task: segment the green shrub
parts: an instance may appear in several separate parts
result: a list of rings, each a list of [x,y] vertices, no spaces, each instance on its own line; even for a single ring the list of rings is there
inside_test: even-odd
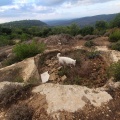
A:
[[[107,71],[108,77],[111,78],[109,77],[114,77],[115,81],[120,81],[120,61],[119,61],[116,63],[111,64]]]
[[[120,40],[120,30],[117,30],[113,32],[109,37],[109,41],[112,42],[118,42],[116,41]]]
[[[17,76],[13,82],[17,82],[21,83],[24,82],[23,78],[19,76],[18,77]]]
[[[30,37],[30,35],[23,33],[20,35],[20,39],[23,41],[28,40]]]
[[[110,47],[111,49],[120,51],[120,41],[118,41],[118,42],[111,45]]]
[[[87,57],[90,59],[92,59],[96,58],[100,56],[100,51],[93,51],[95,50],[91,51],[87,53]]]
[[[89,40],[91,41],[87,41],[84,45],[84,46],[89,47],[91,47],[95,45],[93,41]]]
[[[9,120],[32,120],[32,117],[34,112],[33,108],[29,107],[27,104],[23,104],[21,105],[17,105],[12,107],[7,113],[6,119]]]
[[[7,39],[10,39],[6,36],[2,35],[0,35],[0,46],[4,46],[8,44],[9,44],[9,40]]]
[[[33,42],[31,44],[27,44],[21,43],[23,44],[18,44],[13,48],[13,52],[14,52],[16,57],[20,60],[22,60],[26,58],[31,57],[39,53],[42,53],[45,49],[45,44],[41,43],[37,43]]]
[[[74,84],[78,85],[82,84],[81,83],[82,78],[78,76],[75,76],[74,80]]]

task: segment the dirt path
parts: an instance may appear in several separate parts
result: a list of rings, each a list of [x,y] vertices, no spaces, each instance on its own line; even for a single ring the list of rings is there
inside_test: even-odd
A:
[[[0,47],[0,54],[5,53],[3,52],[11,51],[13,47],[14,46],[3,46],[5,47]]]

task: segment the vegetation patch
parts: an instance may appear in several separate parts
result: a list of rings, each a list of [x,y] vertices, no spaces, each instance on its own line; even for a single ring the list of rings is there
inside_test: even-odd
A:
[[[119,42],[114,43],[111,45],[110,46],[111,49],[120,51],[120,41],[117,41]]]
[[[109,39],[110,42],[118,42],[116,41],[120,40],[120,30],[118,30],[114,31],[114,32],[110,34]]]
[[[100,51],[97,51],[93,50],[87,53],[87,57],[90,59],[92,59],[100,57]]]
[[[8,58],[4,60],[0,63],[2,63],[2,66],[5,66],[3,67],[8,66],[20,61],[16,56],[12,56],[11,58]]]
[[[25,99],[29,97],[31,95],[30,90],[32,87],[33,86],[29,84],[24,86],[18,85],[8,84],[10,85],[5,85],[4,87],[0,92],[0,109],[4,108],[8,108],[10,106],[15,103],[17,103],[17,101],[21,99]]]
[[[19,44],[18,44],[13,48],[13,52],[14,52],[16,57],[20,60],[22,60],[26,58],[31,57],[39,53],[42,53],[45,49],[45,44],[43,43],[39,43],[39,44],[34,42],[34,40],[32,43],[28,44],[23,44],[25,43]]]
[[[23,105],[16,105],[10,109],[7,113],[6,119],[9,120],[32,120],[32,115],[33,117],[34,110],[26,104],[21,104]]]
[[[113,77],[114,77],[115,81],[120,81],[120,61],[119,61],[116,63],[111,64],[107,71],[108,78]]]
[[[91,41],[87,41],[84,45],[84,46],[89,47],[95,46],[95,43],[94,42],[90,40]]]

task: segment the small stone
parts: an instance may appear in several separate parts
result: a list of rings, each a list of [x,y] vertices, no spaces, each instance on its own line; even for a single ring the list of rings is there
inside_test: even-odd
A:
[[[50,64],[50,60],[48,60],[44,63],[47,65],[49,65]]]
[[[59,70],[63,67],[61,66],[56,69]]]
[[[48,64],[48,67],[53,66],[53,64]]]
[[[67,77],[65,75],[61,77],[62,82],[63,81],[67,79]]]
[[[106,116],[109,117],[108,113]]]
[[[49,80],[53,80],[52,81],[56,80],[57,77],[55,73],[52,73],[50,76]]]
[[[42,83],[46,83],[48,81],[49,77],[48,71],[41,74]]]
[[[49,72],[52,73],[57,70],[54,68]]]

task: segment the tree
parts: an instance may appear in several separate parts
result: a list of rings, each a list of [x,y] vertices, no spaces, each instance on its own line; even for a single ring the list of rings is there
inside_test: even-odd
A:
[[[107,27],[108,26],[106,21],[104,21],[100,20],[102,21],[97,21],[95,25],[96,29],[101,30],[105,30]]]
[[[87,26],[83,28],[80,30],[80,33],[84,36],[90,34],[88,35],[92,35],[94,30],[95,29],[91,26]]]
[[[74,36],[79,34],[80,30],[80,27],[76,24],[74,23],[69,26],[70,30],[70,34]]]
[[[3,28],[5,27],[1,28],[1,32],[4,34],[8,34],[7,35],[11,34],[12,30],[9,28]]]
[[[113,28],[114,27],[119,27],[120,29],[120,13],[118,14],[117,14],[115,18],[110,22],[110,26]]]

